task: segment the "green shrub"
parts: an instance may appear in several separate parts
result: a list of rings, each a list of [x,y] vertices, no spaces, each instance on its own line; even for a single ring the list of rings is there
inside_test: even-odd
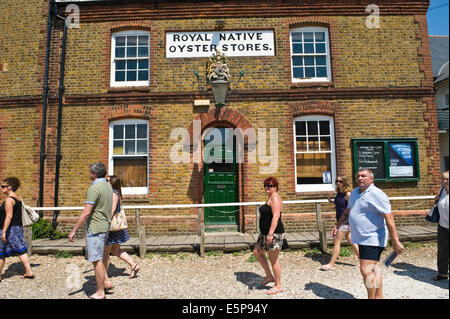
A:
[[[73,256],[72,252],[68,251],[59,251],[55,253],[54,257],[59,259],[60,258],[71,258]]]
[[[63,233],[57,230],[53,230],[53,228],[50,222],[42,218],[40,218],[37,222],[32,225],[32,238],[33,240],[40,239],[46,239],[48,238],[53,240],[68,237],[68,233]]]
[[[340,251],[339,256],[344,257],[348,257],[352,256],[353,252],[353,251],[351,247],[341,247]]]

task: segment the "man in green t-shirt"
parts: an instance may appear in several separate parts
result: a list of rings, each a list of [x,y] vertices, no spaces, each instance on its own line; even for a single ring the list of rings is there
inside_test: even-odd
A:
[[[107,171],[103,163],[98,162],[90,165],[90,178],[93,182],[87,192],[87,197],[84,208],[77,221],[72,231],[69,236],[69,241],[73,242],[73,239],[78,229],[86,223],[87,234],[86,235],[86,247],[88,260],[93,262],[97,285],[97,292],[89,297],[93,299],[104,299],[105,295],[104,290],[112,287],[105,287],[104,283],[106,274],[105,266],[102,261],[104,248],[107,240],[110,227],[113,196],[112,186],[105,179]]]

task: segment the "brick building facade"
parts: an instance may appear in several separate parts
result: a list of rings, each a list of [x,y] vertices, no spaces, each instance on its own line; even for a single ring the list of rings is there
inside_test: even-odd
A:
[[[212,127],[252,129],[258,134],[266,128],[267,155],[270,144],[278,141],[277,168],[272,174],[280,180],[280,195],[285,200],[322,199],[332,194],[332,185],[323,181],[328,171],[333,182],[338,174],[354,178],[356,146],[368,143],[394,149],[393,143],[410,147],[414,162],[402,173],[394,167],[385,167],[384,177],[376,184],[390,196],[432,195],[439,187],[439,160],[437,126],[426,15],[429,1],[412,1],[388,0],[378,1],[379,17],[370,20],[376,12],[368,10],[369,1],[222,1],[55,1],[59,16],[79,14],[79,25],[68,29],[65,56],[64,86],[61,123],[61,157],[58,195],[60,206],[83,206],[89,182],[88,165],[97,161],[106,162],[110,174],[120,174],[127,184],[124,205],[204,203],[206,185],[204,164],[194,162],[195,150],[188,146],[189,163],[173,162],[171,152],[177,144],[186,151],[186,140],[171,136],[178,127],[193,137],[196,123],[200,123],[202,136]],[[47,44],[50,40],[48,107],[46,111],[43,206],[53,206],[54,198],[58,113],[58,91],[62,49],[63,22],[54,17],[50,39],[46,38],[50,1],[2,1],[0,16],[2,43],[0,53],[0,176],[17,175],[22,181],[21,195],[29,203],[36,203],[39,196],[40,149],[43,113],[43,92]],[[194,35],[243,35],[268,33],[274,43],[259,46],[273,52],[266,55],[248,52],[257,47],[241,41],[227,47],[232,86],[224,108],[216,109],[210,88],[204,79],[208,57],[188,57],[187,50],[169,58],[169,37],[181,41],[183,34],[195,52]],[[268,163],[248,161],[250,149],[246,144],[243,163],[236,165],[234,191],[237,202],[265,201],[262,185]],[[143,212],[143,221],[148,233],[196,233],[196,210],[173,210]],[[288,232],[315,228],[313,205],[286,205],[282,216]],[[421,223],[430,201],[394,201],[392,206],[399,224]],[[251,232],[255,230],[255,208],[243,208],[238,211],[234,222],[240,231]],[[80,213],[61,212],[58,220],[60,229],[69,229]],[[333,224],[334,208],[330,205],[322,205],[329,224]],[[210,100],[210,106],[194,106],[195,100]],[[271,129],[277,129],[277,140],[268,137]],[[65,11],[70,3],[76,4],[76,11]],[[386,156],[386,165],[393,165],[392,157]],[[46,212],[45,217],[51,219],[53,212]]]

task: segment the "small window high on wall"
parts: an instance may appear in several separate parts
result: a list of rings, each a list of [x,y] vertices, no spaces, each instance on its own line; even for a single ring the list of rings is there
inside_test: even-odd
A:
[[[110,123],[110,152],[109,175],[116,175],[120,177],[122,184],[122,194],[148,194],[148,136],[149,132],[148,127],[148,122],[143,120],[134,120],[121,120]]]
[[[149,32],[141,31],[124,31],[122,32],[114,33],[112,36],[111,61],[111,78],[110,83],[111,87],[144,86],[149,86],[150,68],[150,37]]]
[[[328,29],[323,27],[303,27],[301,28],[296,28],[291,30],[290,35],[291,59],[291,68],[292,82],[323,82],[332,81],[331,72],[329,42]]]
[[[296,188],[296,192],[326,191],[330,191],[334,190],[334,181],[336,177],[334,130],[333,118],[324,116],[305,116],[294,119],[294,134],[295,138],[294,143],[295,158]]]

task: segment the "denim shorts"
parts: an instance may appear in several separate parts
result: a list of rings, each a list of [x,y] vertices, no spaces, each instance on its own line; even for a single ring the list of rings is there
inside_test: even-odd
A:
[[[93,234],[92,235],[92,231],[88,231],[86,238],[86,250],[87,256],[89,261],[93,262],[98,261],[103,259],[104,248],[108,237],[108,232]]]

